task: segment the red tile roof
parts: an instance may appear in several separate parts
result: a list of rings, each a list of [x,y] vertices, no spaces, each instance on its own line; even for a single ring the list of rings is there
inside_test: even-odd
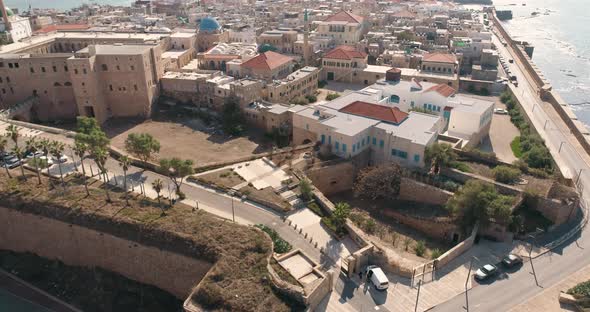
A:
[[[260,54],[253,58],[241,64],[244,67],[253,69],[272,70],[276,68],[293,60],[292,58],[272,51],[267,51],[267,52]]]
[[[457,62],[457,58],[454,54],[436,53],[428,53],[430,54],[425,54],[422,59],[424,61],[430,62],[445,63],[450,63],[454,64]]]
[[[448,97],[454,95],[456,91],[451,87],[445,84],[440,84],[433,86],[426,90],[426,92],[429,92],[434,91],[445,97]]]
[[[330,16],[323,21],[326,22],[339,22],[358,23],[362,23],[364,19],[363,17],[344,11],[340,11],[340,12]]]
[[[35,32],[40,33],[46,33],[56,31],[65,31],[82,30],[86,30],[90,28],[91,27],[87,24],[63,24],[59,25],[50,25],[40,29]]]
[[[324,58],[335,59],[351,60],[354,58],[363,58],[367,57],[367,54],[363,52],[356,51],[355,47],[342,45],[330,51],[325,54]]]
[[[348,113],[356,115],[370,118],[393,123],[398,124],[407,118],[408,114],[400,110],[396,107],[389,107],[381,105],[369,103],[361,101],[356,101],[341,109],[340,112]]]

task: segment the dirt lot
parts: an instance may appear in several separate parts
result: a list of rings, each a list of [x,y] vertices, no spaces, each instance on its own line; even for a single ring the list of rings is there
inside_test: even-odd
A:
[[[140,122],[126,119],[112,120],[107,123],[104,128],[107,134],[111,139],[111,145],[123,149],[125,140],[130,133],[149,133],[160,141],[161,147],[159,157],[177,157],[190,159],[194,161],[196,166],[204,165],[209,163],[233,160],[269,151],[270,143],[264,137],[262,131],[248,131],[244,136],[231,138],[220,134],[213,134],[201,120],[194,118],[180,118],[173,120],[167,120],[163,119]]]

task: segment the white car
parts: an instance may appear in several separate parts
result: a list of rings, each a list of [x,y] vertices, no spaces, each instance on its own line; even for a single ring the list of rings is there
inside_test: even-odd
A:
[[[55,157],[53,157],[54,161],[61,163],[64,163],[68,161],[69,159],[66,155],[62,155],[59,159]]]
[[[367,267],[367,280],[371,282],[375,287],[378,290],[385,290],[388,288],[389,284],[388,278],[382,270],[382,269],[377,266],[373,265]]]
[[[504,115],[510,114],[509,113],[506,109],[500,108],[495,108],[494,111],[494,113]]]

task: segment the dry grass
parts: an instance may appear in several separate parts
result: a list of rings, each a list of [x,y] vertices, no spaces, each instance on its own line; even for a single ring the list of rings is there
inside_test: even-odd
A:
[[[268,281],[267,258],[271,252],[271,242],[264,234],[254,228],[233,224],[202,211],[193,212],[191,207],[179,204],[168,210],[162,216],[157,202],[137,196],[131,199],[131,207],[125,207],[123,193],[111,188],[112,203],[107,203],[100,182],[94,180],[90,187],[91,195],[87,197],[81,182],[75,178],[68,179],[68,185],[65,192],[61,186],[48,187],[50,181],[44,176],[43,186],[38,186],[32,173],[27,182],[9,179],[3,171],[0,175],[0,200],[4,206],[73,223],[145,244],[194,257],[215,263],[210,273],[203,280],[196,294],[192,299],[195,303],[205,307],[209,310],[246,311],[288,311],[292,309],[274,293]],[[13,176],[17,175],[17,171],[13,170]]]
[[[211,173],[199,176],[199,180],[208,184],[212,184],[217,186],[221,186],[225,188],[231,188],[244,182],[244,180],[239,174],[234,171],[230,169],[223,170],[217,171]]]

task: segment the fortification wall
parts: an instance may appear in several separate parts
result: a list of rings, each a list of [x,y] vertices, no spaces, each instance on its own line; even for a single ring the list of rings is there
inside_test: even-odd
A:
[[[154,247],[149,246],[77,225],[42,216],[22,212],[12,209],[0,207],[0,248],[17,252],[30,252],[45,258],[60,260],[67,265],[89,267],[98,267],[115,272],[133,280],[146,284],[152,285],[164,290],[183,300],[189,295],[192,288],[200,281],[213,264],[208,262]]]

